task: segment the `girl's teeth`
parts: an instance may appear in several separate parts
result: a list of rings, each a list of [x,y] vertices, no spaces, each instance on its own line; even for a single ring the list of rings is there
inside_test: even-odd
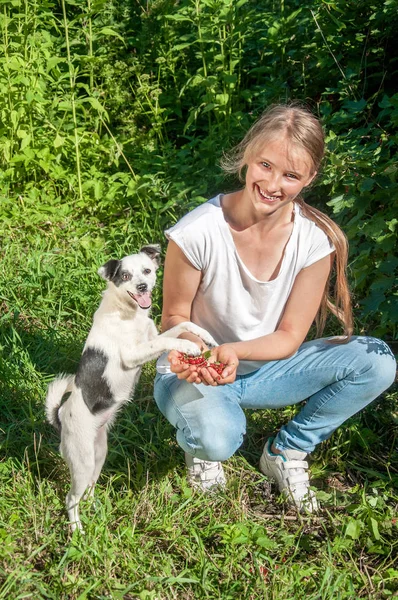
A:
[[[267,199],[272,200],[276,199],[278,197],[272,196],[268,196],[259,188],[258,188],[260,193],[263,197]]]

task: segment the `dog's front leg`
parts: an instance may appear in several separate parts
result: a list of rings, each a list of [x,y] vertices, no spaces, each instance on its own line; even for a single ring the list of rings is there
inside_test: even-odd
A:
[[[201,338],[207,346],[214,347],[218,345],[218,344],[210,334],[210,333],[201,327],[189,321],[186,321],[181,323],[162,333],[159,337],[179,337],[183,333],[189,332],[194,334]]]
[[[138,345],[128,350],[124,350],[121,357],[123,363],[127,368],[131,369],[139,367],[146,363],[159,357],[163,352],[167,352],[173,350],[189,354],[196,355],[200,355],[200,350],[197,344],[188,340],[159,336],[155,339]]]

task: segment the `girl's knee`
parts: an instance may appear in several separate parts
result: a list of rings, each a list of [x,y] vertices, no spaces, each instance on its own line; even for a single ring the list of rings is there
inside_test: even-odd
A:
[[[231,457],[241,445],[243,441],[244,432],[240,432],[236,435],[220,435],[216,438],[213,436],[202,436],[200,447],[196,448],[195,456],[203,460],[210,461],[224,461]]]
[[[388,389],[394,382],[396,375],[397,366],[394,355],[388,345],[383,341],[379,339],[371,337],[358,337],[353,340],[355,346],[354,350],[356,360],[359,364],[357,370],[358,372],[367,377],[369,385],[373,387],[376,391],[379,394]]]
[[[194,452],[194,456],[202,460],[213,461],[223,461],[231,457],[242,444],[244,435],[246,431],[246,421],[243,412],[239,409],[233,417],[224,419],[216,418],[201,419],[195,428],[194,434],[188,442],[188,438],[186,441]]]

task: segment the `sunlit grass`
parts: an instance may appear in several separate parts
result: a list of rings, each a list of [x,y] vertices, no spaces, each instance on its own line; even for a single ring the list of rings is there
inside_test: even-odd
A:
[[[113,242],[111,233],[103,248],[80,244],[70,232],[29,236],[21,253],[22,237],[15,235],[3,249],[1,271],[1,380],[0,545],[0,598],[51,598],[198,599],[320,599],[387,598],[398,591],[398,573],[394,560],[397,550],[397,490],[396,421],[397,393],[393,392],[349,422],[313,454],[312,473],[323,509],[317,517],[302,517],[281,503],[274,487],[258,472],[257,465],[264,439],[291,416],[294,410],[248,412],[248,435],[239,453],[225,464],[228,489],[212,496],[193,492],[186,483],[182,452],[175,442],[173,429],[160,415],[152,399],[153,365],[146,365],[134,402],[124,407],[110,435],[110,449],[93,505],[83,501],[81,513],[86,535],[69,533],[63,501],[69,485],[68,469],[58,454],[58,435],[44,420],[45,387],[58,371],[73,372],[104,285],[95,272],[110,250],[122,254],[136,250],[141,240],[128,247]]]

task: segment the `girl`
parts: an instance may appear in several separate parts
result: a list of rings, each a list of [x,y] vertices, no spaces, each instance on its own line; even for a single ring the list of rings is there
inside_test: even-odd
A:
[[[310,489],[305,456],[347,419],[372,401],[393,383],[396,367],[393,355],[385,342],[367,337],[352,337],[352,319],[350,297],[345,273],[348,247],[345,236],[336,224],[325,215],[304,202],[300,194],[315,178],[324,154],[323,130],[317,119],[303,107],[281,105],[272,107],[254,124],[234,153],[222,162],[227,172],[245,173],[245,187],[235,192],[219,195],[192,211],[166,232],[169,243],[165,264],[162,327],[166,330],[188,319],[209,331],[219,345],[211,350],[211,360],[223,362],[226,366],[220,379],[214,369],[184,364],[175,350],[159,359],[155,384],[155,399],[161,411],[177,430],[177,441],[185,452],[190,480],[205,489],[226,482],[222,464],[242,443],[245,432],[245,409],[272,409],[307,401],[295,417],[265,443],[260,462],[260,471],[276,480],[280,490],[300,510],[316,511],[317,504],[314,492]],[[304,342],[314,318],[321,336],[328,309],[342,322],[344,337]],[[335,269],[334,304],[329,297],[329,281]],[[204,341],[191,334],[183,334],[184,338],[194,341],[203,349]]]

